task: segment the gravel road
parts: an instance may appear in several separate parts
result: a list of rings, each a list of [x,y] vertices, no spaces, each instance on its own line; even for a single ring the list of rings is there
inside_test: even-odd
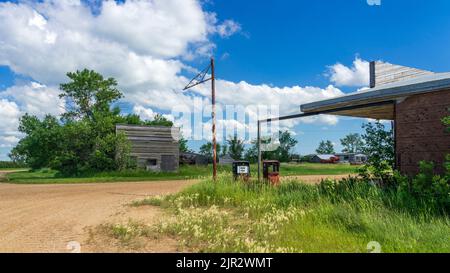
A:
[[[24,185],[0,183],[0,252],[69,252],[66,245],[73,240],[84,244],[88,236],[89,228],[109,222],[125,221],[130,218],[144,219],[148,223],[155,222],[161,215],[161,211],[155,207],[136,208],[132,209],[125,205],[134,200],[141,199],[149,196],[175,193],[197,181],[185,181],[130,182],[75,184],[35,185]],[[307,183],[316,183],[325,178],[341,178],[349,175],[313,175],[295,177]],[[104,249],[96,247],[87,250],[92,251],[103,251]],[[171,251],[171,249],[158,248],[153,251]],[[0,180],[5,175],[6,171],[0,171]]]
[[[168,194],[177,192],[196,181],[159,181],[157,182],[137,182],[85,184],[31,185],[20,185],[0,183],[0,252],[68,252],[67,247],[68,242],[75,241],[82,242],[87,236],[87,227],[92,227],[116,218],[128,210],[125,205],[136,199],[142,199],[147,196]],[[145,209],[145,218],[157,217],[157,207],[152,214],[152,209]]]

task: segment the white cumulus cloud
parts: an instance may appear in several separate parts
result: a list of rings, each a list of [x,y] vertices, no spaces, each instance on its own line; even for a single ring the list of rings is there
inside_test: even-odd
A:
[[[61,114],[65,111],[64,106],[65,105],[63,100],[59,98],[60,92],[57,87],[49,87],[32,81],[31,83],[22,85],[15,85],[1,92],[0,93],[0,98],[8,99],[16,102],[21,111],[21,112],[35,115],[41,118],[47,114],[51,114],[57,116]]]
[[[19,135],[18,131],[19,119],[21,115],[21,111],[19,109],[18,105],[14,102],[9,101],[5,99],[0,99],[0,144],[3,148],[6,147],[10,147],[18,141],[18,137]]]
[[[338,86],[365,86],[369,85],[369,62],[366,61],[359,58],[357,58],[353,61],[353,65],[350,67],[344,65],[340,63],[337,63],[329,67],[330,76],[330,80]]]
[[[232,20],[225,20],[222,24],[218,25],[216,29],[217,29],[217,33],[222,37],[228,37],[232,35],[241,30],[241,25],[238,23]]]
[[[46,0],[35,2],[31,1],[7,2],[0,3],[0,65],[8,66],[14,72],[32,79],[27,83],[21,83],[0,91],[0,144],[6,145],[17,140],[18,117],[27,112],[41,117],[47,113],[57,115],[62,113],[64,102],[59,99],[58,84],[67,81],[66,72],[86,68],[95,70],[107,77],[116,77],[125,96],[123,100],[133,106],[132,111],[151,120],[156,112],[162,110],[169,113],[174,106],[192,107],[196,98],[200,98],[205,106],[210,103],[209,85],[201,86],[187,93],[179,92],[189,80],[183,73],[193,70],[184,61],[211,54],[216,46],[211,40],[212,34],[225,38],[242,31],[242,26],[231,19],[219,20],[216,13],[204,11],[200,0],[128,0],[123,3],[112,1],[103,1],[94,14],[88,5],[78,0]],[[341,95],[341,91],[332,85],[322,88],[306,86],[275,87],[265,84],[255,85],[245,81],[235,82],[219,79],[217,83],[217,101],[223,105],[237,105],[272,104],[279,105],[280,114],[298,113],[300,104]],[[337,85],[359,82],[353,78],[361,78],[364,61],[357,59],[351,69],[336,63],[332,80]],[[303,120],[287,121],[281,124],[286,128],[291,128],[300,122],[318,122],[326,124],[336,124],[337,118],[328,116],[319,116]],[[220,122],[241,128],[246,125],[227,122],[225,118]],[[173,120],[171,115],[165,116]]]

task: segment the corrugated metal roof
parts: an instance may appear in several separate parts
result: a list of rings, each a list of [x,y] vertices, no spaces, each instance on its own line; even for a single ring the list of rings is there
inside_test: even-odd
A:
[[[436,91],[450,88],[450,73],[437,73],[429,75],[421,76],[406,80],[383,85],[334,98],[305,104],[300,106],[302,112],[306,113],[327,110],[352,105],[363,105],[369,103],[392,100],[416,94]]]
[[[316,155],[319,159],[324,160],[329,160],[334,157],[336,157],[335,155],[331,154],[319,154],[317,155]]]

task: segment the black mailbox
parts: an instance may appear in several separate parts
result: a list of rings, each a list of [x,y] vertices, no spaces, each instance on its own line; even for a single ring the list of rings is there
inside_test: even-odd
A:
[[[234,161],[232,165],[233,172],[233,176],[236,181],[239,177],[240,178],[244,180],[248,180],[250,176],[250,163],[247,161]]]

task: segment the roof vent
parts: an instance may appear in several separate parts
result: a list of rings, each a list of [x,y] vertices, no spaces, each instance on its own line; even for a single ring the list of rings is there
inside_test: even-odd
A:
[[[371,61],[370,64],[370,88],[374,88],[376,86],[397,82],[413,78],[420,76],[434,74],[433,72],[409,67],[392,64],[380,61]]]

